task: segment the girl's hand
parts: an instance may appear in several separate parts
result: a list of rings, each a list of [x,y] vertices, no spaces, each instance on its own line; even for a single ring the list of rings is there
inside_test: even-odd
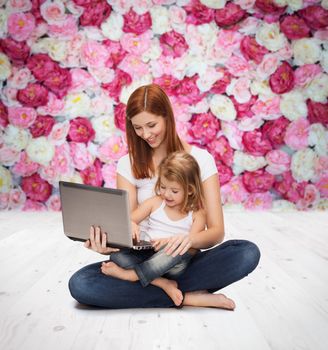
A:
[[[151,241],[153,247],[155,251],[159,251],[162,247],[166,245],[169,239],[170,238],[161,238],[157,239]]]
[[[174,257],[178,255],[182,255],[186,253],[192,246],[192,242],[190,238],[189,234],[180,234],[182,235],[177,235],[173,236],[168,239],[166,247],[165,246],[164,251],[167,255],[171,255],[173,257]]]
[[[85,247],[101,254],[108,255],[113,252],[115,252],[119,251],[119,249],[106,246],[107,238],[107,234],[101,231],[101,229],[98,225],[95,229],[93,225],[90,228],[90,237],[84,244]]]
[[[138,225],[133,221],[131,221],[132,237],[134,241],[135,239],[138,243],[140,240],[140,230],[139,225]]]

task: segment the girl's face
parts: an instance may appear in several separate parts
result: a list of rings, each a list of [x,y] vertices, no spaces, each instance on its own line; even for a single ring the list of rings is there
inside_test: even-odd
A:
[[[182,186],[178,182],[174,181],[170,181],[162,175],[160,185],[160,195],[163,199],[168,207],[179,209],[181,209],[182,205],[184,202],[185,196],[185,192]]]
[[[147,142],[151,148],[157,148],[165,142],[166,136],[166,123],[165,118],[146,112],[141,112],[133,117],[131,120],[132,125],[137,135]]]

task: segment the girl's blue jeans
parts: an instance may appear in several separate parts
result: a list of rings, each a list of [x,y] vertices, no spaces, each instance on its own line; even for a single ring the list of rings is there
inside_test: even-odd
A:
[[[260,257],[260,252],[258,247],[252,242],[245,240],[229,240],[211,249],[198,253],[191,261],[187,269],[176,279],[179,289],[183,292],[203,290],[207,290],[210,292],[215,292],[243,278],[255,269],[258,264]],[[119,309],[128,308],[162,308],[175,306],[172,300],[162,289],[152,285],[151,284],[144,288],[139,281],[135,282],[131,282],[122,280],[105,275],[101,271],[101,261],[84,267],[73,274],[69,281],[69,287],[72,297],[80,303],[105,308]]]
[[[177,279],[179,275],[181,275],[187,267],[193,255],[188,252],[183,255],[179,255],[174,257],[166,254],[163,248],[157,252],[150,250],[142,250],[124,249],[118,252],[111,254],[110,259],[118,265],[126,269],[134,269],[138,276],[139,280],[143,287],[145,287],[156,278],[163,276],[173,279]]]

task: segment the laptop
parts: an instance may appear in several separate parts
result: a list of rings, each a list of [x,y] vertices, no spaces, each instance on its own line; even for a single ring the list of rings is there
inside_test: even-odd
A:
[[[138,250],[148,249],[152,249],[151,241],[140,240],[139,242],[133,241],[132,236],[130,213],[129,207],[128,192],[124,190],[91,186],[82,184],[60,181],[59,185],[62,210],[63,228],[65,235],[72,240],[85,241],[89,239],[90,226],[100,226],[102,231],[107,233],[107,246],[121,248],[130,248]],[[141,238],[144,233],[141,232]]]

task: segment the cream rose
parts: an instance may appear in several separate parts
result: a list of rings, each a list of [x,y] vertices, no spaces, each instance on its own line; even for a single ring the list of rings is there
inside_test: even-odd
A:
[[[6,36],[7,32],[7,26],[8,12],[6,10],[2,9],[0,9],[0,38],[2,38]]]
[[[12,180],[10,171],[4,167],[0,165],[0,193],[6,193],[10,191],[12,184]]]
[[[72,119],[78,116],[89,116],[90,114],[90,108],[91,102],[89,96],[85,93],[81,92],[81,93],[70,94],[66,96],[65,100],[65,104],[64,111],[65,115]]]
[[[30,134],[27,130],[18,128],[10,124],[6,127],[3,137],[3,140],[7,146],[17,151],[21,151],[21,150],[25,149],[29,141]]]
[[[320,156],[327,156],[328,152],[328,132],[323,125],[319,123],[315,123],[310,126],[309,139],[309,145],[314,146],[316,153]]]
[[[59,62],[65,59],[67,55],[68,51],[68,45],[66,41],[61,39],[48,38],[44,38],[39,40],[34,44],[33,43],[32,49],[33,53],[48,53],[50,57],[54,60]]]
[[[79,172],[76,171],[72,174],[61,174],[60,176],[60,180],[63,181],[76,183],[83,184],[83,180]]]
[[[262,45],[271,51],[277,51],[285,46],[287,42],[286,38],[284,34],[280,33],[280,28],[278,24],[276,23],[263,23],[259,28],[256,34],[256,41],[261,45]]]
[[[299,182],[311,180],[315,175],[314,164],[315,166],[315,161],[317,157],[315,152],[311,148],[307,148],[296,152],[292,155],[291,164],[291,169],[293,177]]]
[[[116,12],[112,12],[108,19],[101,24],[101,28],[103,35],[111,40],[115,41],[119,41],[121,38],[123,33],[123,29],[124,21],[123,16]]]
[[[274,2],[277,6],[282,7],[287,6],[293,11],[291,12],[297,11],[303,8],[303,0],[274,0]]]
[[[290,92],[282,95],[280,101],[280,109],[283,115],[291,121],[296,120],[302,117],[306,117],[307,115],[307,107],[304,94],[303,93],[297,90],[295,90]]]
[[[52,159],[54,155],[55,151],[55,148],[53,144],[49,142],[49,141],[46,137],[42,136],[37,138],[31,139],[26,149],[27,154],[29,158],[33,161],[45,166],[47,166]]]
[[[266,161],[265,157],[259,156],[253,156],[245,153],[241,151],[236,151],[234,154],[233,167],[233,171],[235,175],[239,175],[241,173],[245,170],[250,171],[255,171],[267,165],[267,161]]]
[[[148,50],[143,53],[141,57],[143,62],[147,63],[147,62],[151,61],[156,60],[161,56],[162,51],[159,40],[158,38],[153,38],[151,42],[151,44]]]
[[[321,50],[320,43],[317,39],[311,38],[303,38],[298,40],[294,40],[292,43],[292,49],[294,58],[293,61],[294,65],[301,66],[305,64],[313,64],[321,59]]]
[[[165,33],[171,30],[168,9],[162,6],[155,6],[151,8],[150,13],[152,20],[152,29],[154,34],[156,34],[160,35]]]
[[[222,95],[213,95],[213,96],[210,101],[210,109],[212,112],[218,119],[226,121],[231,121],[235,119],[237,114],[234,106],[232,102],[229,97]]]
[[[6,55],[0,52],[0,81],[2,80],[6,80],[11,74],[11,70],[12,70],[10,61]]]
[[[327,102],[328,90],[328,75],[324,73],[322,73],[318,75],[308,84],[304,90],[304,93],[306,97],[311,99],[316,102],[326,103]]]
[[[269,98],[273,98],[275,95],[271,89],[268,80],[262,80],[264,81],[257,80],[253,80],[251,83],[250,90],[252,95],[258,95],[261,100],[266,100]]]
[[[200,2],[204,5],[209,8],[216,9],[220,9],[224,8],[227,1],[228,0],[200,0]]]
[[[114,119],[112,115],[103,115],[101,116],[95,117],[91,120],[94,131],[95,130],[96,134],[95,141],[99,143],[103,143],[106,139],[113,135],[113,134],[116,130]]]

